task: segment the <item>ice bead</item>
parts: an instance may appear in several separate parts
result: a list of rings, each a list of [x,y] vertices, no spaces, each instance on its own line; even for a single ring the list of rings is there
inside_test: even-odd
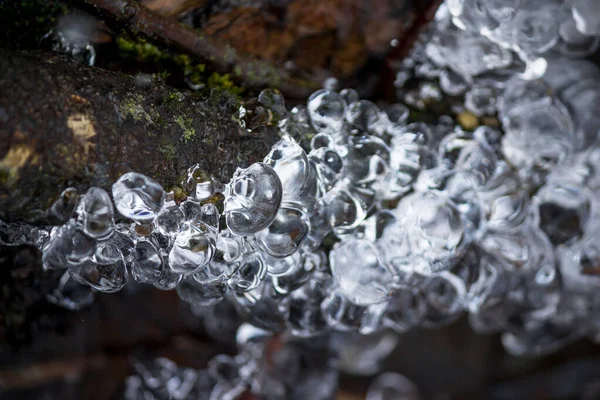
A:
[[[123,259],[122,258],[110,264],[102,265],[88,261],[79,266],[72,267],[68,270],[72,278],[79,283],[87,285],[101,292],[112,293],[121,290],[126,284],[128,280],[128,273]]]
[[[82,198],[78,208],[79,219],[81,220],[84,233],[94,239],[102,239],[111,235],[114,230],[114,222],[113,218],[114,214],[113,204],[107,192],[101,188],[91,187]]]
[[[171,203],[171,205],[164,207],[159,213],[156,220],[156,224],[161,234],[168,235],[176,235],[181,228],[183,224],[185,218],[184,213],[181,208]]]
[[[556,17],[559,11],[557,7],[552,4],[548,4],[532,2],[523,2],[524,7],[516,13],[512,22],[513,30],[513,42],[518,48],[521,51],[528,55],[536,54],[540,54],[548,50],[555,45],[558,39],[559,19]]]
[[[268,88],[261,91],[258,96],[258,102],[267,108],[271,112],[272,116],[272,122],[273,124],[277,123],[286,117],[289,113],[285,106],[285,101],[283,95],[277,90]]]
[[[337,151],[327,147],[320,147],[314,149],[309,153],[308,157],[316,172],[319,186],[322,193],[329,191],[333,187],[340,177],[343,166],[343,160]]]
[[[74,212],[80,200],[76,189],[71,187],[66,189],[62,192],[57,200],[52,204],[47,213],[52,222],[57,222],[61,224],[66,223],[70,219]]]
[[[162,208],[165,197],[165,193],[162,187],[155,181],[150,178],[135,172],[129,172],[119,178],[112,188],[112,192],[116,208],[122,215],[139,223],[147,223],[154,220]]]
[[[598,147],[598,141],[600,137],[600,115],[595,111],[600,105],[600,85],[596,79],[582,80],[570,86],[564,90],[562,97],[566,100],[570,110],[571,110],[576,130],[574,144],[573,146],[576,151],[580,151],[595,147]]]
[[[326,330],[327,324],[321,312],[321,301],[328,295],[327,291],[331,283],[331,277],[325,274],[316,274],[301,288],[292,292],[290,296],[282,306],[285,308],[285,317],[287,326],[295,336],[304,337],[309,337],[318,335]]]
[[[380,261],[378,252],[374,244],[366,240],[351,239],[334,248],[330,254],[330,264],[333,277],[342,294],[355,304],[364,306],[385,301],[389,293],[392,275]]]
[[[348,106],[345,113],[345,118],[349,125],[351,134],[358,136],[368,134],[375,135],[381,137],[387,133],[391,126],[389,119],[386,113],[382,112],[377,105],[370,101],[366,100],[360,100]]]
[[[579,239],[584,233],[588,224],[592,210],[592,199],[593,195],[584,187],[566,182],[551,182],[540,189],[533,198],[533,202],[535,206],[535,213],[538,225],[554,245],[558,245]]]
[[[321,311],[328,325],[335,330],[346,331],[358,330],[362,319],[366,313],[367,307],[357,305],[351,302],[340,293],[334,290],[321,302]]]
[[[296,252],[284,258],[276,258],[267,254],[263,254],[265,261],[268,273],[272,276],[276,277],[283,276],[287,276],[292,274],[302,267],[302,256],[300,252]]]
[[[386,199],[396,198],[405,194],[411,190],[413,184],[417,179],[422,170],[432,168],[437,163],[435,155],[427,145],[431,140],[431,132],[412,132],[408,126],[405,130],[394,136],[391,142],[390,165],[390,176],[384,188]]]
[[[57,269],[68,268],[82,264],[91,258],[95,251],[95,241],[87,236],[73,221],[64,225],[53,229],[51,233],[49,241],[44,245],[42,260],[45,269]]]
[[[174,272],[163,264],[162,270],[160,275],[157,280],[152,283],[155,288],[166,291],[175,289],[178,284],[182,279],[182,275]]]
[[[366,400],[417,400],[421,399],[418,389],[413,382],[404,376],[394,372],[388,372],[377,376],[370,384],[366,396]]]
[[[420,325],[427,311],[427,304],[422,293],[418,288],[406,286],[402,286],[393,290],[385,310],[383,320],[383,324],[397,332],[402,333],[408,331],[409,329]]]
[[[225,285],[221,283],[207,284],[202,284],[198,282],[191,276],[184,276],[182,280],[178,283],[176,290],[181,299],[193,305],[206,306],[216,304],[222,300],[226,290]]]
[[[578,30],[586,35],[595,36],[600,35],[600,5],[594,0],[577,0],[572,2],[572,13]]]
[[[216,247],[214,235],[210,232],[202,231],[191,225],[189,225],[177,234],[174,244],[169,254],[169,266],[172,271],[181,274],[192,274],[205,266],[213,257]]]
[[[312,94],[309,98],[307,104],[307,109],[312,125],[317,132],[324,132],[336,138],[341,136],[344,123],[344,114],[346,105],[342,96],[335,92],[323,89]]]
[[[443,35],[436,36],[427,44],[426,49],[428,57],[433,60],[436,64],[443,67],[446,66],[458,74],[468,82],[472,81],[473,77],[492,70],[504,68],[510,65],[512,61],[512,55],[509,50],[503,48],[494,43],[490,42],[487,38],[473,34],[461,32],[452,32],[448,31]]]
[[[310,225],[308,219],[302,211],[290,207],[283,206],[279,210],[275,219],[268,227],[263,230],[256,233],[255,237],[260,247],[266,252],[274,257],[286,257],[296,252],[310,231]]]
[[[366,190],[362,190],[351,186],[343,182],[338,182],[338,184],[328,192],[320,199],[319,204],[320,213],[336,235],[342,235],[355,229],[364,219],[371,204],[373,193]]]
[[[412,194],[406,197],[397,205],[396,212],[401,223],[405,225],[408,232],[407,236],[412,255],[418,257],[422,257],[425,262],[417,264],[419,273],[429,274],[447,269],[460,255],[465,248],[469,241],[469,234],[467,224],[463,216],[452,202],[441,195],[433,192],[421,192]]]
[[[345,172],[350,180],[356,185],[362,187],[372,187],[376,189],[383,185],[383,181],[389,173],[390,149],[382,139],[374,136],[352,137],[349,142],[349,152],[345,162]]]
[[[132,254],[130,271],[134,280],[139,283],[147,283],[152,284],[158,281],[161,276],[164,265],[164,261],[158,250],[156,248],[150,241],[140,240],[136,245]]]
[[[272,167],[278,175],[281,182],[283,191],[282,200],[285,203],[297,204],[306,208],[312,208],[316,200],[317,190],[317,182],[316,172],[309,161],[306,152],[290,137],[285,137],[275,144],[268,155],[264,158],[264,163]]]
[[[225,192],[225,214],[227,225],[231,232],[237,235],[244,236],[251,235],[267,227],[276,217],[282,198],[283,191],[281,181],[274,169],[263,163],[256,163],[245,169],[237,169]]]
[[[236,291],[243,292],[252,290],[258,287],[260,283],[264,280],[267,273],[267,269],[263,257],[261,257],[260,253],[250,253],[243,256],[239,263],[239,265],[229,278],[227,283],[230,288]]]
[[[59,306],[72,311],[78,311],[91,305],[94,300],[94,294],[89,287],[79,284],[72,279],[68,271],[66,271],[61,277],[56,288],[55,288],[51,294],[47,295],[47,300]]]
[[[571,152],[573,147],[573,125],[568,111],[559,103],[555,101],[553,104],[531,104],[513,111],[502,121],[506,131],[502,141],[502,151],[507,161],[518,168],[519,174],[524,180],[533,184],[541,183],[549,171],[553,168]]]
[[[514,229],[503,231],[487,231],[479,242],[482,248],[505,264],[512,272],[523,274],[528,274],[535,273],[539,270],[549,265],[555,266],[554,251],[552,245],[549,240],[543,232],[529,222],[527,222]]]

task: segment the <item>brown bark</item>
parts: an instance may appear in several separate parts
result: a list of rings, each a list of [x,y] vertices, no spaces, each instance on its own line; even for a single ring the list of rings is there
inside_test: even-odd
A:
[[[73,186],[83,191],[92,185],[108,188],[124,172],[134,170],[152,177],[169,189],[177,185],[186,169],[196,163],[206,172],[226,182],[238,166],[248,165],[262,159],[276,139],[276,132],[264,129],[259,133],[246,134],[231,117],[237,109],[238,101],[227,93],[219,91],[204,98],[197,93],[181,93],[158,83],[142,87],[132,77],[82,65],[63,56],[17,54],[0,50],[0,219],[7,221],[31,219],[47,208],[66,187]]]

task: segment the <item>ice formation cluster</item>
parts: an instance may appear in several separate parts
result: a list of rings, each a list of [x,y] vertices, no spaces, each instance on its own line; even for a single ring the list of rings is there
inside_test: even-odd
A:
[[[175,289],[183,300],[200,307],[227,301],[252,325],[242,325],[237,336],[258,337],[283,330],[296,337],[311,337],[334,331],[369,334],[388,329],[401,333],[418,326],[437,327],[450,323],[466,312],[475,332],[501,332],[504,348],[515,355],[542,355],[584,335],[600,341],[600,69],[582,58],[597,50],[600,34],[600,3],[593,0],[446,0],[430,29],[398,70],[398,95],[405,102],[381,107],[360,97],[354,89],[316,91],[305,105],[287,111],[278,92],[263,91],[258,102],[283,117],[279,126],[282,137],[262,162],[238,169],[227,184],[198,173],[198,166],[190,168],[187,181],[192,195],[179,203],[153,179],[135,172],[124,174],[112,187],[112,194],[94,186],[80,197],[69,188],[54,207],[54,213],[73,214],[66,224],[46,230],[3,226],[15,244],[24,237],[43,249],[44,268],[69,270],[53,299],[77,307],[62,291],[71,280],[105,292],[118,291],[131,279],[165,290]],[[447,116],[428,124],[410,119],[409,106],[419,110],[428,99],[445,96],[464,99],[457,107],[479,117],[496,115],[501,127],[480,126],[466,131]],[[249,379],[276,379],[268,374],[248,374],[250,361],[261,358],[247,352],[234,359],[219,359],[217,372],[207,375],[247,383]],[[150,390],[141,373],[128,383],[133,395]],[[164,360],[157,362],[185,382],[186,372]],[[415,77],[419,88],[408,90],[404,84]],[[257,388],[279,387],[273,383],[253,382]],[[298,143],[308,137],[312,139],[304,148]]]

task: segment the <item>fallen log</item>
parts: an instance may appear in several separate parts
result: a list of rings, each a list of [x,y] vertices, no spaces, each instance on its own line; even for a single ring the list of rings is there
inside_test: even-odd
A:
[[[64,56],[57,55],[14,53],[0,50],[0,220],[9,221],[38,219],[66,187],[74,187],[81,191],[92,185],[108,189],[121,174],[133,170],[147,175],[162,183],[167,190],[176,188],[187,168],[198,163],[203,172],[226,182],[237,167],[260,161],[278,137],[276,131],[265,128],[251,134],[245,131],[231,118],[239,106],[239,99],[222,90],[205,93],[181,92],[156,82],[140,85],[134,77],[82,65]]]

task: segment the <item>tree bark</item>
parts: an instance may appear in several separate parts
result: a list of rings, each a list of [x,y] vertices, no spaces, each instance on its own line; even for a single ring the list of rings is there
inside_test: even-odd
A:
[[[135,78],[121,74],[84,66],[64,56],[41,54],[12,53],[0,50],[0,219],[5,221],[30,220],[40,217],[65,188],[72,187],[82,191],[93,185],[108,189],[121,174],[133,170],[154,178],[168,190],[176,187],[187,168],[198,162],[204,172],[226,182],[237,167],[242,167],[261,160],[278,137],[276,131],[266,128],[254,133],[244,132],[232,118],[240,102],[234,96],[221,91],[202,96],[198,93],[180,92],[158,83],[140,85]]]

